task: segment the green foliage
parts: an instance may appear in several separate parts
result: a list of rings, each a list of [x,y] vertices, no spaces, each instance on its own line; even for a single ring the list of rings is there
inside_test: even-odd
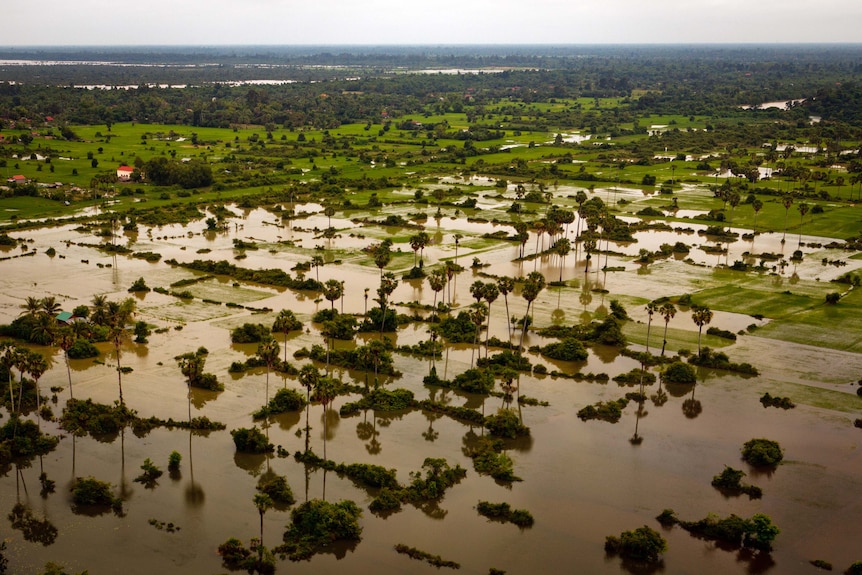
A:
[[[630,319],[623,305],[619,301],[614,299],[610,303],[610,312],[613,317],[620,321],[625,321]]]
[[[478,327],[472,321],[469,314],[464,311],[460,311],[456,317],[446,317],[433,327],[448,343],[474,343]]]
[[[141,466],[142,474],[135,478],[134,481],[144,484],[146,488],[152,488],[156,485],[157,479],[164,473],[147,457]]]
[[[752,465],[758,467],[773,467],[778,465],[783,459],[783,453],[781,447],[777,442],[767,439],[760,438],[750,440],[745,443],[742,449],[742,459]]]
[[[706,518],[693,522],[676,520],[672,510],[666,510],[663,514],[668,521],[673,520],[685,530],[703,539],[719,541],[737,547],[747,547],[764,551],[769,551],[772,547],[772,543],[780,532],[779,528],[773,524],[770,518],[763,514],[755,514],[749,519],[745,519],[734,514],[724,518],[710,514]]]
[[[291,505],[295,503],[295,498],[289,485],[286,478],[273,472],[269,471],[259,477],[256,488],[258,492],[265,494],[270,498],[277,508],[283,508]]]
[[[98,357],[100,351],[89,340],[82,338],[77,338],[67,352],[70,359],[84,359]]]
[[[764,407],[777,407],[785,410],[795,408],[796,406],[790,398],[786,397],[771,396],[767,391],[759,400]]]
[[[490,476],[498,481],[506,482],[521,481],[513,472],[514,465],[512,459],[503,450],[503,441],[487,438],[480,438],[476,445],[463,448],[464,453],[473,460],[474,468],[477,473]]]
[[[269,416],[287,412],[295,412],[300,411],[306,406],[306,400],[304,396],[294,389],[283,388],[277,391],[274,397],[270,400],[268,404],[253,414],[255,420],[263,419]]]
[[[583,421],[598,420],[614,423],[618,422],[622,415],[622,411],[628,404],[629,399],[623,398],[610,401],[600,401],[595,404],[586,406],[577,412],[577,417]]]
[[[371,391],[358,401],[345,403],[340,409],[340,416],[347,416],[358,412],[364,409],[373,409],[377,411],[397,411],[411,408],[414,404],[414,396],[411,391],[404,389],[396,389],[391,391],[383,388],[378,388]]]
[[[743,363],[739,364],[731,362],[726,354],[722,352],[716,352],[705,346],[699,354],[693,355],[688,361],[697,366],[736,372],[751,376],[755,376],[759,374],[758,370],[749,363]]]
[[[746,475],[745,472],[726,466],[720,475],[714,476],[711,485],[726,495],[732,495],[747,494],[750,499],[758,499],[762,497],[762,491],[760,487],[742,483],[742,478]]]
[[[613,381],[617,382],[620,386],[629,385],[629,386],[638,385],[642,382],[646,386],[654,384],[656,380],[655,374],[640,368],[635,368],[626,373],[618,375],[613,378]]]
[[[524,426],[516,412],[510,409],[499,409],[496,414],[486,417],[485,422],[485,427],[492,436],[513,439],[524,436],[529,436],[530,430],[528,427]]]
[[[844,572],[845,575],[862,575],[862,561],[857,561],[848,567]]]
[[[172,451],[169,456],[168,470],[175,471],[179,470],[181,459],[182,461],[182,455],[176,451]]]
[[[493,376],[488,370],[473,368],[465,371],[458,375],[452,380],[451,387],[466,392],[486,395],[494,388],[494,380]]]
[[[255,453],[259,454],[274,451],[274,445],[269,443],[265,435],[255,426],[251,428],[241,428],[235,429],[230,432],[234,442],[237,451],[241,453]]]
[[[143,277],[141,277],[134,281],[128,290],[128,292],[132,293],[137,292],[148,292],[152,290],[147,286],[145,281]]]
[[[460,569],[460,564],[456,562],[442,559],[439,555],[434,555],[403,544],[395,544],[395,550],[400,554],[404,554],[413,559],[424,561],[437,568],[444,567],[456,569]]]
[[[572,337],[568,337],[557,343],[548,344],[540,348],[541,354],[552,359],[567,361],[584,361],[588,358],[588,354],[582,343],[577,339]]]
[[[326,547],[339,540],[360,541],[362,529],[358,522],[362,512],[355,503],[348,500],[333,504],[319,499],[314,499],[302,504],[291,512],[291,523],[284,535],[284,543],[278,547],[274,551],[295,561],[309,558]]]
[[[52,451],[59,442],[59,438],[40,432],[36,423],[30,420],[20,420],[15,417],[10,417],[0,429],[0,464],[5,465],[17,458],[28,459],[38,455],[43,455]]]
[[[614,346],[622,347],[626,345],[626,339],[622,332],[618,319],[611,314],[605,320],[595,327],[591,339],[600,344]]]
[[[117,507],[122,505],[122,501],[114,496],[112,492],[112,486],[110,483],[97,480],[91,476],[86,478],[76,478],[72,488],[72,500],[75,506],[84,507]]]
[[[267,328],[262,324],[246,323],[232,330],[230,335],[232,343],[258,343],[267,341],[272,339],[271,330]]]
[[[679,384],[692,384],[696,383],[696,372],[692,366],[680,361],[675,361],[668,366],[663,373],[663,378],[665,382]]]
[[[604,548],[609,555],[618,555],[622,558],[645,563],[659,563],[660,555],[667,550],[667,542],[658,532],[645,525],[632,531],[623,531],[619,537],[607,536]]]
[[[485,501],[480,501],[477,505],[477,510],[479,514],[490,519],[512,523],[522,528],[531,527],[534,523],[534,519],[528,511],[517,509],[512,510],[508,503],[492,503]]]

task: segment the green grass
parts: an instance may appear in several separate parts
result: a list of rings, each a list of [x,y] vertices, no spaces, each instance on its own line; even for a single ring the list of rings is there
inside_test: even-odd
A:
[[[862,352],[862,299],[862,292],[854,290],[835,305],[829,305],[823,302],[808,309],[784,318],[780,321],[771,323],[761,328],[755,333],[764,337],[858,353]]]

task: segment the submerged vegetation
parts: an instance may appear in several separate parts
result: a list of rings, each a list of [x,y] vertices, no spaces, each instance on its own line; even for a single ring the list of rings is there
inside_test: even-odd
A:
[[[308,560],[323,552],[342,558],[371,526],[377,547],[363,557],[389,569],[379,523],[408,504],[415,507],[397,540],[428,527],[420,513],[449,541],[463,528],[443,505],[449,490],[532,489],[536,477],[580,459],[599,466],[609,458],[605,440],[618,439],[627,448],[612,456],[620,472],[632,471],[628,449],[648,458],[643,441],[682,439],[705,458],[728,440],[689,430],[710,417],[730,427],[758,396],[764,407],[813,406],[797,434],[858,410],[860,334],[859,253],[862,249],[862,121],[857,47],[674,50],[655,46],[621,52],[615,48],[535,48],[536,54],[388,53],[231,56],[217,65],[128,65],[7,66],[0,70],[0,168],[8,179],[0,194],[0,263],[8,273],[0,347],[0,477],[3,495],[24,500],[17,486],[41,485],[42,517],[16,500],[12,528],[55,540],[48,517],[70,511],[56,469],[72,459],[72,514],[95,515],[141,504],[124,473],[141,463],[136,487],[160,506],[169,490],[157,464],[168,452],[168,476],[190,508],[238,527],[259,516],[259,536],[229,539],[217,548],[225,569],[274,573],[279,559]],[[667,509],[658,520],[767,564],[779,529],[763,514],[681,521]],[[667,546],[662,535],[647,526],[606,538],[605,549],[631,571],[661,570]],[[601,488],[576,474],[537,499],[542,525],[585,520],[582,509],[563,513],[575,493],[601,505]],[[568,549],[536,554],[535,532],[523,531],[511,569],[549,571],[581,567]],[[754,439],[743,445],[742,459],[759,471],[776,469],[785,453],[775,440]],[[742,471],[728,466],[711,481],[722,496],[763,496]],[[101,457],[116,457],[123,473],[117,486],[75,474]],[[486,518],[531,527],[530,512],[482,500],[475,509]],[[459,568],[459,563],[398,543],[395,551],[437,567]],[[204,532],[190,544],[188,556],[217,570]],[[812,456],[792,443],[794,455],[825,471],[841,446]],[[764,412],[781,441],[800,414]],[[278,548],[266,548],[265,527],[286,519],[291,518]],[[253,491],[254,508],[225,505],[220,493]],[[191,567],[166,554],[152,556],[153,570]],[[234,441],[236,474],[212,460]],[[673,456],[661,467],[672,481],[689,475]],[[774,486],[775,505],[800,506],[783,485]],[[804,510],[806,521],[827,521],[818,499]],[[783,566],[797,559],[794,540],[778,550]],[[22,558],[37,537],[8,540]],[[365,494],[369,518],[349,499],[357,488]],[[490,550],[487,534],[476,531],[476,554]],[[75,86],[128,84],[136,89],[90,90]],[[600,537],[578,543],[600,556]],[[155,405],[174,417],[138,416]],[[702,481],[691,496],[718,496]],[[755,105],[793,98],[784,108]],[[207,497],[203,487],[229,480]],[[612,429],[584,422],[620,423]]]

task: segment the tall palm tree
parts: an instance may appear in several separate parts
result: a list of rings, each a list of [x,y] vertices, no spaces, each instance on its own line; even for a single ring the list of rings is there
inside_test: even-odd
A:
[[[483,291],[483,298],[488,307],[488,313],[486,331],[486,343],[485,347],[486,355],[486,359],[488,356],[488,341],[490,337],[490,312],[491,304],[499,297],[499,290],[496,284],[490,282],[485,284]]]
[[[713,317],[713,312],[706,306],[694,306],[692,310],[692,320],[699,327],[698,336],[698,355],[701,355],[701,339],[702,329],[704,325],[708,325],[711,321]]]
[[[785,209],[784,231],[783,236],[781,241],[782,245],[785,241],[786,236],[787,226],[788,213],[789,209],[793,203],[793,198],[790,194],[786,194],[782,199],[782,203]]]
[[[73,398],[73,394],[71,372],[68,353],[76,340],[75,334],[71,327],[67,326],[63,326],[56,331],[55,340],[58,345],[63,351],[66,365],[69,384],[70,398]]]
[[[135,306],[135,301],[128,297],[127,299],[121,302],[107,302],[104,313],[106,323],[109,328],[109,341],[113,342],[117,358],[117,371],[118,377],[119,399],[121,407],[125,407],[123,395],[122,382],[122,377],[123,369],[121,365],[121,347],[129,339],[129,334],[126,326],[131,321]]]
[[[334,302],[342,296],[344,291],[344,284],[340,280],[330,279],[324,283],[323,290],[323,295],[331,304],[331,311],[334,311]]]
[[[297,319],[292,310],[280,310],[276,317],[272,327],[272,331],[283,334],[284,356],[284,363],[287,364],[287,337],[290,331],[301,330],[303,325]]]
[[[757,231],[756,230],[757,217],[759,212],[763,207],[763,203],[760,199],[755,199],[752,203],[752,207],[754,211],[753,235],[753,237],[756,236]]]
[[[264,546],[264,516],[267,510],[273,507],[274,503],[270,496],[264,493],[258,493],[254,495],[253,500],[254,504],[258,511],[260,516],[260,542],[258,547],[259,553],[259,567],[262,567]]]
[[[665,322],[661,355],[664,358],[667,341],[667,333],[669,321],[676,315],[676,308],[672,302],[668,301],[661,305],[658,311],[664,317]]]
[[[280,355],[280,349],[277,341],[273,339],[269,339],[260,343],[257,350],[257,355],[262,359],[266,366],[266,401],[265,405],[268,405],[269,399],[269,379],[270,371]]]
[[[52,318],[53,318],[59,313],[62,308],[61,304],[57,302],[55,296],[48,296],[43,298],[40,303],[41,311]]]
[[[533,272],[529,273],[525,281],[521,294],[527,303],[527,307],[523,320],[522,331],[517,352],[519,357],[520,356],[527,327],[527,322],[529,315],[531,305],[545,286],[545,277],[539,272]]]
[[[309,448],[309,434],[310,428],[309,419],[310,393],[312,389],[316,388],[318,382],[320,378],[320,374],[317,368],[310,364],[305,364],[300,370],[298,377],[301,385],[306,388],[307,393],[306,402],[306,442],[305,451],[307,452]]]
[[[447,283],[445,270],[438,268],[432,271],[428,276],[428,282],[431,288],[434,292],[434,296],[433,313],[436,321],[437,315],[437,294],[443,290]]]
[[[507,334],[510,346],[513,331],[511,325],[509,309],[507,296],[514,291],[515,283],[514,279],[508,276],[500,276],[497,281],[497,287],[500,293],[503,295],[506,308],[506,316]]]
[[[380,330],[380,338],[382,339],[384,330],[386,323],[386,316],[388,299],[397,287],[399,282],[394,274],[390,272],[386,272],[381,278],[380,286],[377,291],[382,312]]]
[[[809,211],[810,207],[807,203],[803,202],[798,205],[798,210],[800,214],[800,223],[799,240],[798,242],[801,246],[801,239],[803,228],[804,221],[804,217]]]
[[[474,336],[474,347],[471,354],[471,362],[470,366],[472,370],[476,349],[478,347],[479,335],[482,326],[488,316],[488,307],[482,303],[478,302],[470,305],[469,316],[476,328],[476,332]]]
[[[103,325],[106,323],[107,315],[107,309],[108,301],[106,295],[95,295],[91,301],[91,306],[90,319],[94,324]]]
[[[650,333],[651,327],[651,323],[653,316],[659,309],[659,305],[655,301],[651,301],[647,304],[646,309],[648,316],[648,324],[646,340],[646,352],[649,353]]]
[[[40,422],[42,417],[41,412],[41,401],[39,385],[39,380],[44,374],[48,367],[46,360],[41,354],[33,352],[29,352],[25,361],[24,368],[33,378],[36,398],[37,418],[36,416],[38,429],[41,430]]]
[[[571,243],[569,239],[565,237],[561,237],[556,243],[554,247],[555,251],[560,257],[560,269],[559,282],[562,282],[564,264],[566,255],[570,254],[571,248]]]
[[[26,296],[25,303],[20,306],[22,309],[21,316],[36,316],[42,309],[42,300],[33,296]]]
[[[337,397],[339,384],[335,380],[330,377],[319,378],[315,386],[315,396],[321,403],[323,407],[324,425],[324,460],[327,459],[326,449],[328,429],[327,428],[327,419],[326,414],[329,404]]]

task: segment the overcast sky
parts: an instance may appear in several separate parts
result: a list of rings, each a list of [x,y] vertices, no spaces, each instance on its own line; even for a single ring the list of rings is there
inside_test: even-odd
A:
[[[2,10],[1,46],[47,45],[99,45],[352,44],[529,44],[656,43],[761,43],[862,42],[862,0],[427,0],[152,0],[134,3],[118,3],[112,0],[7,0]]]

